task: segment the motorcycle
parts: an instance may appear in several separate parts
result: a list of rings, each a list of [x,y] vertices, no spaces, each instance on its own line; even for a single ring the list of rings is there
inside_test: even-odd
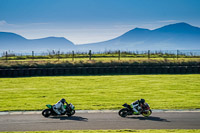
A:
[[[122,105],[122,106],[126,107],[122,109],[117,113],[122,117],[126,117],[128,115],[140,115],[141,114],[145,117],[147,117],[151,115],[152,114],[152,110],[151,110],[149,105],[146,103],[145,103],[143,107],[138,106],[137,110],[141,113],[137,114],[134,114],[134,112],[130,105],[129,105],[126,103]]]
[[[69,117],[75,114],[75,106],[74,105],[70,103],[71,104],[64,105],[64,107],[66,111],[63,113],[60,114],[62,115],[67,115]],[[42,115],[45,117],[49,117],[50,115],[54,116],[58,115],[53,109],[53,105],[47,104],[46,106],[49,108],[42,111]]]

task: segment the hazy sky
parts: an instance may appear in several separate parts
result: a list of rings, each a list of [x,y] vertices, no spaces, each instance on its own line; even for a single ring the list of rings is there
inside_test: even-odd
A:
[[[76,44],[90,43],[95,42],[102,41],[114,38],[136,27],[154,29],[168,24],[180,22],[185,22],[200,27],[200,0],[0,0],[0,31],[14,32],[23,36],[29,39],[41,38],[51,36],[65,37]]]

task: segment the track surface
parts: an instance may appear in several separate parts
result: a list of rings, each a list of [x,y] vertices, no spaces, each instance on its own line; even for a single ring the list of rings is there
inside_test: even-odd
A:
[[[76,113],[75,116],[69,117],[65,116],[45,118],[41,115],[37,114],[9,115],[0,115],[0,131],[32,131],[53,130],[76,130],[99,129],[200,129],[200,112],[154,112],[149,118],[145,118],[142,116],[130,116],[126,118],[122,118],[115,112],[113,113]]]

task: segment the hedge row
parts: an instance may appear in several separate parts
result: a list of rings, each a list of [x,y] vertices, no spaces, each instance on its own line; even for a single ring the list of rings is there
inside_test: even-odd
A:
[[[200,66],[150,66],[140,66],[136,67],[130,66],[116,66],[114,67],[85,67],[65,68],[34,68],[14,69],[0,69],[0,77],[17,77],[36,76],[49,76],[68,75],[95,75],[114,74],[200,74]]]

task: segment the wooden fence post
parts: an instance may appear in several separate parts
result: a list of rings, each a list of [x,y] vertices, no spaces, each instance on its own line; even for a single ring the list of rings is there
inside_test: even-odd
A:
[[[148,59],[150,59],[150,50],[148,50]]]
[[[60,50],[59,52],[58,50],[58,62],[59,60]]]
[[[6,63],[8,60],[8,54],[6,50]]]
[[[74,61],[74,51],[72,51],[72,61]]]
[[[32,60],[34,60],[34,51],[32,51]]]
[[[91,60],[91,50],[89,50],[89,60]]]
[[[121,54],[119,49],[118,54],[118,60],[120,60]]]
[[[177,59],[178,61],[179,50],[177,50]]]

